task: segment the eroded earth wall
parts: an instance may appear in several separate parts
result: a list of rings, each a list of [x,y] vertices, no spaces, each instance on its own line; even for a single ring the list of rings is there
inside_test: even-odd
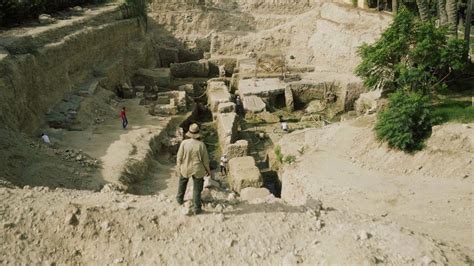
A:
[[[93,19],[81,21],[74,24],[42,31],[37,33],[23,32],[14,30],[0,35],[0,125],[8,128],[17,129],[27,133],[32,133],[43,123],[44,115],[68,93],[80,87],[82,83],[93,78],[103,78],[103,87],[113,90],[115,85],[127,81],[129,75],[137,68],[143,66],[151,66],[156,64],[157,59],[152,50],[151,40],[144,34],[143,28],[136,19],[122,19],[119,10],[116,8],[105,12],[107,17],[99,22]]]
[[[191,47],[193,43],[211,42],[213,56],[224,55],[242,55],[252,51],[258,53],[279,53],[285,56],[289,65],[314,65],[317,72],[346,74],[352,75],[353,69],[358,63],[357,47],[366,42],[373,42],[389,24],[391,20],[391,15],[354,8],[347,5],[335,2],[310,0],[306,1],[280,0],[236,1],[224,0],[195,2],[171,0],[153,1],[151,16],[158,24],[162,25],[172,34],[189,42]]]

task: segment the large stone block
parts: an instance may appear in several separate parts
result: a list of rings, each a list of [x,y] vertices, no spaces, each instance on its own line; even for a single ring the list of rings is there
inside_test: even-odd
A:
[[[157,94],[158,98],[159,99],[163,99],[162,105],[163,104],[170,104],[176,106],[176,107],[179,112],[184,112],[187,110],[186,93],[185,91],[171,91],[167,92],[162,92]]]
[[[231,80],[230,81],[230,90],[231,92],[235,92],[236,96],[237,94],[239,83],[239,77],[240,79],[239,73],[234,73],[232,76]]]
[[[219,142],[221,146],[221,150],[226,150],[227,146],[235,141],[237,137],[238,125],[238,116],[234,113],[218,113],[216,116],[216,120]]]
[[[147,86],[154,87],[152,86],[167,87],[170,85],[172,79],[169,68],[165,68],[147,69],[141,68],[136,72],[132,82],[134,86]]]
[[[377,109],[378,105],[378,101],[381,97],[382,91],[380,90],[374,90],[376,91],[371,91],[366,93],[362,93],[359,98],[355,102],[355,111],[360,115],[367,113],[375,112]]]
[[[256,95],[262,97],[267,97],[284,93],[286,84],[278,78],[259,78],[255,79],[242,79],[238,81],[238,89],[241,97],[248,95]]]
[[[226,155],[227,153],[227,157],[230,159],[238,157],[243,157],[248,155],[248,141],[246,140],[239,140],[234,143],[227,145],[225,152]]]
[[[149,113],[152,115],[158,116],[163,115],[176,115],[178,112],[177,106],[170,104],[163,105],[161,104],[157,104],[150,109]]]
[[[243,98],[243,106],[245,110],[246,111],[252,113],[257,113],[265,111],[266,105],[264,101],[259,97],[254,95],[248,95]]]
[[[170,69],[172,76],[179,78],[194,77],[208,77],[209,75],[209,64],[207,60],[200,60],[198,61],[192,61],[181,63],[173,63],[170,65]]]
[[[229,92],[227,87],[223,81],[209,81],[208,83],[208,87],[207,92],[209,108],[210,108],[211,112],[217,112],[218,110],[218,105],[221,103],[230,102],[231,100],[231,96]]]
[[[179,92],[180,91],[184,91],[189,95],[194,95],[194,85],[192,84],[184,84],[186,85],[182,85],[178,87]]]
[[[168,92],[164,92],[156,94],[157,98],[155,105],[150,108],[149,113],[152,115],[175,115],[179,113],[186,112],[187,110],[186,91],[170,91]]]
[[[254,158],[250,156],[243,157],[232,158],[229,162],[229,172],[228,179],[231,189],[239,193],[243,189],[248,187],[252,187],[259,188],[262,186],[262,178],[259,170],[256,166]]]
[[[286,89],[285,87],[285,91],[284,96],[285,94],[285,99],[286,107],[288,111],[293,111],[294,109],[294,101],[292,89],[287,87]]]
[[[178,56],[179,52],[178,49],[172,48],[164,48],[159,51],[159,57],[161,62],[161,66],[164,67],[170,67],[170,64],[179,62],[179,58]]]
[[[219,103],[218,108],[218,112],[221,113],[230,113],[235,112],[236,107],[235,103],[231,102],[227,102],[223,103]]]
[[[219,75],[219,67],[223,65],[226,75],[231,75],[233,74],[237,64],[237,59],[234,57],[228,57],[222,56],[224,57],[213,57],[209,59],[209,63],[210,73],[212,75]]]

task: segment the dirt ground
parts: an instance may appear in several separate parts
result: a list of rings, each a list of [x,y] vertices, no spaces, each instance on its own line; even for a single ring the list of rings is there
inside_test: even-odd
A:
[[[107,265],[111,264],[142,265],[393,265],[473,264],[474,252],[473,178],[474,168],[474,124],[447,124],[435,127],[425,149],[413,155],[390,150],[375,140],[371,129],[375,116],[368,116],[319,128],[301,129],[289,134],[278,131],[278,121],[265,128],[249,127],[241,134],[251,140],[251,153],[263,162],[266,157],[263,151],[273,145],[280,144],[284,155],[296,155],[296,163],[283,165],[279,170],[283,185],[282,199],[270,196],[246,200],[225,188],[204,189],[204,214],[195,216],[188,215],[192,186],[188,187],[185,207],[180,206],[174,201],[178,183],[173,156],[163,151],[152,161],[152,170],[125,193],[105,183],[118,181],[114,178],[138,147],[141,151],[150,149],[147,137],[163,129],[168,120],[150,116],[137,99],[118,101],[111,92],[85,99],[77,116],[79,132],[45,128],[53,143],[52,147],[42,143],[38,137],[0,128],[0,265]],[[184,42],[196,43],[216,30],[221,31],[220,39],[231,43],[216,50],[219,55],[244,54],[251,50],[261,52],[278,48],[288,57],[297,55],[289,65],[316,65],[316,71],[302,75],[304,79],[353,81],[353,68],[358,62],[356,47],[363,42],[375,39],[390,22],[390,16],[356,9],[331,2],[282,0],[278,1],[242,1],[242,10],[230,0],[210,1],[215,8],[202,8],[189,1],[166,0],[153,2],[150,15],[150,32],[156,23],[163,24],[166,32],[157,43],[179,39]],[[118,114],[121,106],[128,108],[129,129],[123,131]],[[11,32],[22,37],[42,33],[42,28]],[[69,22],[61,22],[50,27],[80,27],[79,18]],[[256,145],[256,132],[264,130],[270,138]],[[96,11],[92,10],[83,19],[93,17]]]
[[[187,264],[196,265],[206,264],[217,265],[274,265],[357,264],[372,265],[377,263],[396,264],[427,264],[431,262],[459,264],[470,262],[461,248],[447,243],[437,241],[392,222],[328,208],[320,213],[317,204],[298,207],[285,204],[282,200],[271,198],[254,202],[227,201],[214,208],[206,206],[204,215],[191,217],[184,215],[171,196],[161,192],[151,196],[137,196],[118,193],[96,193],[84,191],[58,189],[53,191],[46,188],[24,189],[12,189],[0,188],[2,223],[0,230],[1,245],[0,260],[3,264],[154,264],[177,265]],[[17,201],[23,202],[21,207],[15,207]]]
[[[177,185],[174,164],[167,155],[158,158],[153,176],[134,187],[136,195],[117,192],[96,192],[42,187],[0,188],[1,244],[0,261],[5,264],[155,264],[178,265],[186,264],[247,265],[270,265],[361,264],[365,265],[386,264],[411,264],[426,265],[437,263],[460,265],[472,263],[472,214],[469,207],[472,203],[472,182],[469,178],[444,178],[415,174],[397,174],[369,168],[351,160],[350,154],[364,150],[366,142],[352,142],[361,134],[368,134],[370,119],[315,129],[309,129],[285,135],[280,143],[284,152],[291,153],[284,141],[292,140],[291,147],[298,147],[304,141],[312,143],[294,165],[284,166],[284,200],[270,197],[245,201],[226,190],[219,189],[205,190],[204,215],[188,216],[174,201]],[[121,128],[109,131],[111,135],[121,133]],[[131,110],[130,119],[135,114],[132,103],[128,101]],[[299,205],[297,200],[301,194],[305,198]],[[302,180],[306,186],[299,191]],[[360,156],[360,161],[372,158]],[[94,144],[95,137],[88,140]],[[359,148],[350,150],[356,144]]]
[[[295,164],[285,166],[283,172],[283,196],[287,196],[288,200],[297,202],[302,200],[299,195],[310,195],[321,200],[335,209],[372,216],[385,221],[394,221],[406,227],[444,242],[455,243],[468,248],[471,258],[473,254],[474,238],[474,218],[472,214],[474,183],[472,179],[474,171],[473,159],[474,135],[473,124],[448,124],[435,127],[432,137],[428,141],[425,149],[412,155],[390,150],[376,141],[371,130],[375,117],[364,117],[351,122],[332,125],[322,129],[310,129],[285,136],[280,142],[284,154],[298,154],[295,149],[306,147],[304,155],[299,155]]]

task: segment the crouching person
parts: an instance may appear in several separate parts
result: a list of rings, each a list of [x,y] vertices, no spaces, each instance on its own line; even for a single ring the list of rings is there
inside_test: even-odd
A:
[[[200,130],[198,124],[191,124],[189,130],[186,134],[187,139],[181,143],[177,154],[177,168],[180,175],[178,193],[176,199],[180,205],[184,203],[184,197],[189,178],[193,178],[193,191],[194,213],[198,214],[202,212],[201,205],[201,193],[203,189],[204,181],[204,176],[210,175],[209,160],[207,149],[205,145],[201,140]]]

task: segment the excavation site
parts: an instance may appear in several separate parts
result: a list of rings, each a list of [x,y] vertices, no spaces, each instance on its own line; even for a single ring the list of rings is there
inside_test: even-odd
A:
[[[450,9],[444,21],[443,12],[423,9],[421,3],[388,1],[308,0],[69,0],[52,2],[7,0],[0,4],[0,265],[451,265],[474,265],[474,68],[473,63],[472,0],[459,2],[458,19],[452,24]]]

